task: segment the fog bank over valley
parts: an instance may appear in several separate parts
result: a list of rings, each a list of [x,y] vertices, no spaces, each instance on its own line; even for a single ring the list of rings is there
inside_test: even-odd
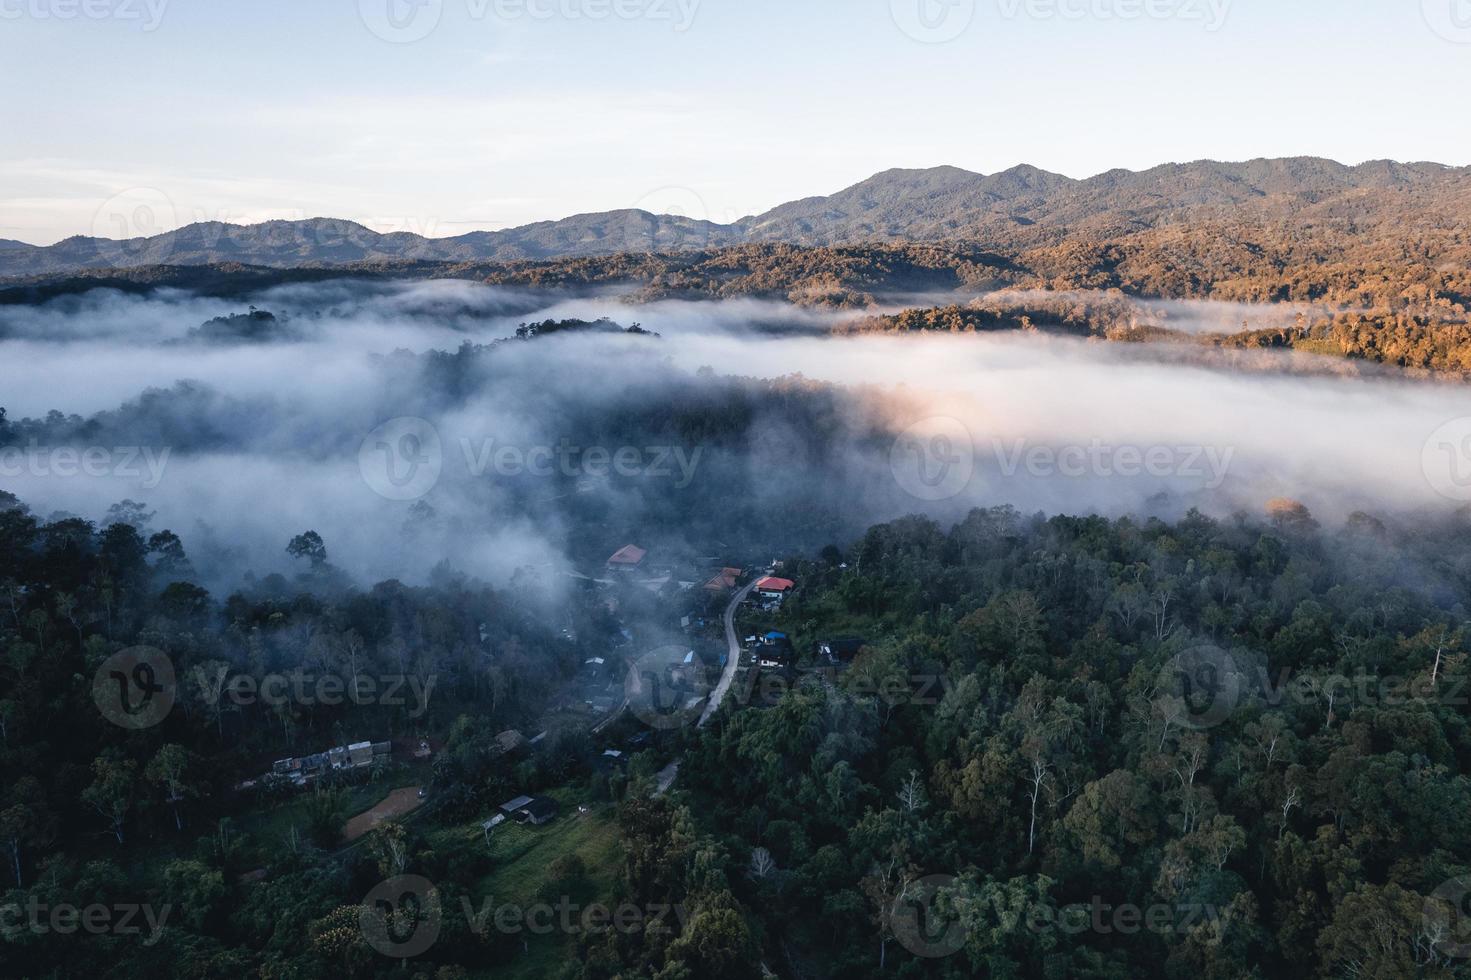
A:
[[[346,280],[271,288],[241,302],[164,289],[142,297],[101,290],[36,306],[0,306],[0,402],[9,418],[0,434],[0,484],[42,516],[60,512],[98,521],[123,498],[146,503],[155,529],[178,531],[211,587],[226,587],[241,574],[292,570],[286,540],[309,527],[323,535],[332,563],[360,581],[425,579],[440,562],[495,583],[536,581],[554,589],[630,540],[701,558],[735,547],[774,554],[849,540],[873,523],[917,512],[952,521],[974,506],[1012,505],[1025,512],[1178,516],[1193,506],[1212,514],[1261,513],[1272,498],[1299,499],[1325,524],[1362,509],[1383,517],[1456,507],[1435,487],[1433,434],[1471,408],[1463,387],[1381,377],[1304,376],[1285,355],[1260,354],[1252,372],[1143,347],[1023,332],[831,336],[848,314],[756,300],[633,304],[613,295],[559,295],[450,281],[386,284]],[[1224,323],[1243,310],[1171,303],[1173,322]],[[55,454],[58,446],[106,452],[89,475]],[[545,328],[517,337],[521,324],[606,318],[615,322]]]

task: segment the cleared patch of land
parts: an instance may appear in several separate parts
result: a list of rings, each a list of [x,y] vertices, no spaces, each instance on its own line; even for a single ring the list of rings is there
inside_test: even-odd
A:
[[[549,825],[534,827],[508,822],[491,831],[488,846],[479,820],[429,834],[434,849],[441,854],[463,853],[466,864],[477,856],[488,855],[491,871],[480,878],[470,892],[476,902],[529,907],[545,899],[538,894],[548,879],[548,868],[559,858],[573,854],[581,859],[587,872],[581,880],[568,884],[567,897],[582,909],[595,902],[614,906],[623,854],[612,806],[595,803],[588,813],[578,813],[578,805],[586,800],[582,793],[567,788],[546,793],[562,805],[561,815]],[[521,934],[525,948],[494,968],[496,980],[534,980],[553,975],[561,964],[576,954],[578,937],[557,932],[549,935]]]
[[[418,796],[420,787],[408,787],[393,791],[384,799],[368,811],[361,813],[347,821],[343,831],[343,839],[349,842],[357,840],[386,822],[408,814],[425,802]]]

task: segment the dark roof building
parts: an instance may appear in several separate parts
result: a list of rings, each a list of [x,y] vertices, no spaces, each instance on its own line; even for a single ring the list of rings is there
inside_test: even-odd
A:
[[[513,814],[532,802],[532,797],[524,795],[502,804],[499,808],[501,811],[509,815]]]
[[[512,753],[524,748],[528,744],[524,736],[519,731],[509,730],[498,734],[492,742],[498,755],[504,755]]]
[[[819,652],[830,661],[840,662],[847,662],[855,659],[864,646],[864,639],[856,637],[838,637],[819,644]]]
[[[528,823],[539,826],[549,822],[556,817],[560,809],[556,801],[543,797],[522,796],[499,806],[502,812],[521,823]]]

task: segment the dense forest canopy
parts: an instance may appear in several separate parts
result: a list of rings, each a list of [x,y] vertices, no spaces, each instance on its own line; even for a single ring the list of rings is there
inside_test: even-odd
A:
[[[594,595],[567,609],[577,640],[554,634],[534,598],[449,578],[427,588],[345,586],[316,535],[291,542],[302,571],[217,598],[189,583],[188,543],[166,531],[145,538],[127,523],[42,522],[9,498],[1,502],[6,796],[0,809],[11,908],[36,909],[44,928],[13,928],[5,935],[7,972],[128,975],[391,976],[400,970],[357,925],[359,898],[394,871],[434,882],[439,932],[412,962],[416,975],[458,977],[517,963],[522,932],[467,917],[489,864],[478,836],[441,831],[515,794],[585,779],[616,806],[621,855],[609,900],[621,908],[667,911],[669,927],[572,931],[579,951],[555,969],[564,978],[760,976],[761,965],[809,977],[886,976],[1458,976],[1465,970],[1456,886],[1471,869],[1467,657],[1468,528],[1463,515],[1434,527],[1389,526],[1367,515],[1324,529],[1301,507],[1281,506],[1270,523],[1189,516],[1176,524],[975,511],[949,530],[917,517],[873,528],[849,546],[785,564],[802,586],[774,619],[803,652],[797,672],[732,701],[709,729],[674,732],[684,760],[673,792],[655,796],[650,757],[609,783],[589,737],[562,736],[513,765],[502,761],[493,732],[532,721],[559,681],[617,631]],[[338,836],[345,789],[316,789],[298,836],[232,818],[243,800],[237,782],[298,745],[444,732],[433,772],[434,814],[342,851]],[[356,673],[438,680],[428,707],[411,698],[286,704],[206,696],[195,686],[211,676],[295,671],[345,682]],[[96,712],[91,677],[110,657],[141,645],[162,653],[180,680],[177,705],[159,725],[133,731]],[[48,909],[136,907],[164,920],[131,933],[44,929]],[[850,670],[808,672],[818,640],[842,634],[864,637]],[[582,894],[583,867],[552,867],[545,895]]]

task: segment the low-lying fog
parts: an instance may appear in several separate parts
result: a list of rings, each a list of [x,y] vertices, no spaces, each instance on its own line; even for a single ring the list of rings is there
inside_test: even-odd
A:
[[[1025,511],[1179,514],[1192,505],[1220,516],[1283,496],[1303,501],[1327,523],[1360,509],[1383,515],[1455,508],[1471,432],[1443,426],[1471,413],[1467,388],[1386,378],[1341,378],[1238,371],[1140,356],[1137,347],[1026,334],[829,337],[840,316],[757,301],[622,303],[613,298],[556,297],[455,282],[399,284],[341,282],[270,289],[243,303],[166,290],[143,298],[102,291],[34,307],[0,307],[0,399],[12,428],[0,431],[0,483],[43,517],[60,511],[99,521],[112,503],[129,497],[158,512],[151,529],[173,528],[215,586],[243,573],[288,570],[285,541],[309,527],[324,535],[333,562],[361,580],[420,580],[440,561],[497,582],[528,566],[555,576],[567,559],[603,554],[608,542],[668,544],[701,556],[821,545],[908,512],[953,518],[972,506],[1010,503]],[[605,316],[661,335],[565,332],[452,357],[461,346],[511,338],[521,322]],[[246,313],[252,305],[277,317],[200,330],[213,317]],[[88,467],[56,449],[94,450]],[[88,420],[43,419],[52,410]]]

